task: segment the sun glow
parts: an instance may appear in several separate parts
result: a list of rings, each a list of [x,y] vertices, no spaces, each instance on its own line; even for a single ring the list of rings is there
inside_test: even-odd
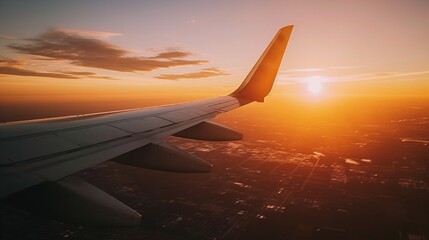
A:
[[[307,90],[310,95],[315,96],[321,95],[323,91],[323,82],[325,79],[325,78],[318,76],[309,76],[311,77],[307,77],[306,80]]]

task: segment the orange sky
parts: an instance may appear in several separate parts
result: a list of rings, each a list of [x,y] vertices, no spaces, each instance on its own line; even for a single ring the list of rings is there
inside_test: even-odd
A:
[[[175,100],[207,98],[232,92],[244,78],[278,29],[292,23],[295,27],[273,90],[273,96],[294,95],[304,99],[327,98],[348,95],[382,95],[429,96],[429,4],[426,0],[324,1],[204,1],[187,0],[166,4],[159,1],[73,1],[69,2],[55,1],[34,2],[0,1],[0,98],[3,110],[10,104],[27,104],[47,102],[134,101],[132,105],[149,99],[163,103]]]

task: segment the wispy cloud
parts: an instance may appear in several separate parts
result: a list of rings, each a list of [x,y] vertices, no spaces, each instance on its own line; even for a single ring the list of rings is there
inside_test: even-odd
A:
[[[190,18],[185,22],[188,24],[196,24],[197,22],[198,21],[194,18]]]
[[[335,78],[332,79],[337,82],[354,81],[367,81],[371,80],[388,79],[393,79],[406,77],[421,76],[428,75],[429,78],[429,71],[417,71],[413,72],[380,72],[370,73],[358,74],[354,75]]]
[[[330,66],[332,67],[328,67],[328,69],[354,69],[362,67],[360,66]]]
[[[172,80],[191,79],[196,79],[212,77],[216,76],[220,76],[229,75],[229,74],[223,71],[218,68],[212,67],[214,68],[205,68],[200,71],[196,72],[180,74],[162,74],[158,76],[155,77],[155,78],[167,80]]]
[[[360,68],[362,66],[329,66],[331,67],[317,68],[307,68],[291,69],[283,71],[281,72],[284,73],[304,73],[315,72],[319,72],[333,70],[344,70]]]
[[[96,75],[96,73],[91,72],[87,72],[71,71],[62,71],[61,73],[74,75],[83,76],[89,76]]]
[[[322,82],[343,82],[364,81],[368,81],[388,79],[393,79],[391,80],[399,79],[403,79],[407,77],[412,77],[427,76],[429,81],[429,70],[424,71],[404,72],[381,72],[363,73],[347,75],[335,77],[321,76],[302,76],[296,77],[288,75],[283,75],[279,76],[280,82],[284,84],[294,82],[305,83],[313,79],[317,78],[317,81]]]
[[[122,34],[120,33],[106,32],[98,31],[82,30],[78,29],[62,28],[55,28],[51,31],[56,31],[65,33],[71,35],[79,36],[85,38],[105,39],[109,39],[116,36],[122,36]]]
[[[323,68],[302,68],[300,69],[293,69],[282,71],[285,73],[303,72],[317,72],[322,71],[325,69]]]
[[[0,39],[12,40],[16,39],[16,37],[9,35],[0,35]]]
[[[193,54],[181,51],[170,51],[162,52],[153,57],[133,56],[129,56],[129,51],[96,38],[88,38],[96,35],[103,36],[103,34],[96,32],[79,32],[61,29],[52,29],[38,37],[30,39],[28,44],[12,44],[8,46],[20,53],[57,60],[65,60],[74,65],[79,66],[96,68],[124,72],[134,72],[151,71],[164,68],[201,64],[208,62],[205,60],[189,60],[184,58]],[[104,35],[109,36],[109,34],[104,33]]]

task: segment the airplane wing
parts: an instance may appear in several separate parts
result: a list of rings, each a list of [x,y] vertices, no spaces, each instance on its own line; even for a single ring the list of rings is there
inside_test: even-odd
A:
[[[238,89],[229,95],[210,99],[180,104],[158,107],[72,117],[1,124],[0,129],[0,199],[5,199],[13,203],[17,203],[29,209],[62,221],[84,225],[113,226],[127,226],[140,224],[141,215],[106,193],[84,181],[72,176],[74,173],[108,160],[139,167],[178,172],[209,172],[211,168],[210,164],[201,159],[162,141],[163,137],[173,135],[186,138],[217,141],[240,140],[243,135],[233,130],[210,121],[215,116],[255,101],[262,102],[271,89],[276,76],[293,27],[287,26],[280,29],[260,58]]]

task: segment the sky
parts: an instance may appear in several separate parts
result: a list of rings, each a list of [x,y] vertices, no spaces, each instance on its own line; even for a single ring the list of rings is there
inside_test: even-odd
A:
[[[83,1],[41,0],[37,1],[11,0],[0,0],[0,102],[11,103],[58,102],[107,99],[121,101],[139,101],[143,99],[194,99],[211,97],[230,93],[241,83],[279,28],[288,25],[294,25],[294,30],[281,66],[272,95],[278,96],[299,96],[307,98],[347,95],[376,95],[429,96],[429,0],[379,0],[365,1],[339,0],[227,1],[217,0],[149,1],[135,0],[121,1],[101,0]]]

